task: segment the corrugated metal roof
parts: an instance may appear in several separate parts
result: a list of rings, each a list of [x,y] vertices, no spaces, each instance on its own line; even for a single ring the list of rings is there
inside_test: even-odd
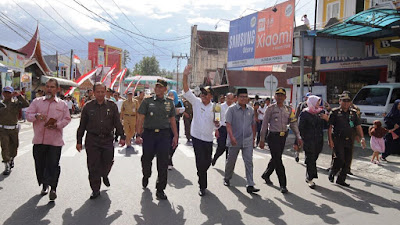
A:
[[[400,29],[398,26],[400,25],[400,13],[398,10],[390,9],[381,9],[372,9],[361,12],[353,16],[342,22],[328,27],[318,32],[318,36],[333,36],[356,37],[373,38],[399,35]]]

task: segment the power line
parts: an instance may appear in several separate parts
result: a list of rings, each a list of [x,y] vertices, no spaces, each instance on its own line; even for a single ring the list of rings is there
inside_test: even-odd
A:
[[[46,1],[49,5],[59,16],[68,26],[72,29],[80,36],[86,41],[89,42],[89,40],[87,39],[81,34],[73,27],[72,26],[68,21],[64,19],[64,18],[50,3],[46,0]]]
[[[38,21],[38,24],[39,22],[42,26],[53,34],[60,39],[65,42],[72,46],[73,46],[72,44],[67,41],[63,38],[58,35],[50,29],[46,27],[43,23],[40,23],[38,19],[37,19],[33,16],[21,6],[16,2],[14,1],[16,0],[12,0],[15,4],[31,17],[36,21]]]
[[[47,15],[61,27],[70,34],[77,39],[84,43],[83,41],[76,36],[62,25],[56,20],[45,10],[34,0],[32,1]]]
[[[86,10],[90,12],[108,23],[122,30],[124,30],[135,35],[140,36],[144,38],[150,39],[156,41],[161,41],[165,42],[172,41],[177,41],[185,39],[189,37],[190,37],[190,35],[178,37],[174,39],[161,39],[150,37],[133,32],[127,29],[117,25],[114,23],[108,20],[94,12],[76,0],[72,0],[76,3],[82,7]]]

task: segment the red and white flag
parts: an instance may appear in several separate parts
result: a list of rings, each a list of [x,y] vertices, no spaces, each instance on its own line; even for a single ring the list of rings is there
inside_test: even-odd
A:
[[[123,74],[127,71],[126,67],[125,69],[120,70],[114,78],[111,83],[109,87],[109,88],[113,89],[114,86],[116,82],[119,78]]]
[[[116,64],[114,64],[112,68],[111,66],[111,68],[107,73],[102,79],[101,81],[103,84],[105,80],[106,82],[106,80],[113,72],[116,68]]]
[[[123,71],[123,72],[120,77],[119,82],[118,89],[117,87],[117,92],[120,92],[120,88],[126,74],[127,70],[127,69],[126,67]]]
[[[73,58],[73,62],[76,64],[79,64],[80,62],[80,58],[76,55],[74,54]]]
[[[76,80],[75,83],[77,83],[79,87],[84,81],[85,81],[94,75],[100,67],[98,67],[94,69],[83,75]],[[75,88],[76,87],[71,87],[66,93],[65,91],[65,95],[72,94],[74,92]]]

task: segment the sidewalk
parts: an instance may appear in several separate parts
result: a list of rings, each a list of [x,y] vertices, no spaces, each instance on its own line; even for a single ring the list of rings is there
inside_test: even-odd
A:
[[[376,182],[390,186],[400,188],[400,155],[391,155],[387,157],[388,162],[381,161],[379,165],[371,163],[371,157],[373,152],[369,146],[369,138],[366,137],[367,147],[366,149],[362,149],[359,143],[355,142],[353,157],[351,168],[351,172],[357,177],[361,177]],[[323,149],[317,161],[317,166],[321,168],[329,168],[331,163],[331,155],[332,151],[329,147],[327,141],[325,141]],[[294,142],[295,136],[292,134],[290,134],[287,139],[284,154],[291,156],[293,156],[293,161],[295,156],[294,151],[292,146]],[[304,152],[300,152],[300,159],[299,163],[304,163],[304,159],[305,157]],[[326,136],[324,140],[327,140]]]

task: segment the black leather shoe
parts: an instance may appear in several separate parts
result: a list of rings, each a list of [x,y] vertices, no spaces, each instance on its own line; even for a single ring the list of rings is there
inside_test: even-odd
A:
[[[248,186],[247,188],[247,192],[250,193],[254,193],[259,191],[261,190],[253,187],[255,186]]]
[[[311,179],[311,181],[307,179],[305,180],[308,185],[311,189],[315,189],[316,185],[315,184]]]
[[[355,175],[350,171],[348,171],[347,174],[350,175]]]
[[[284,194],[288,192],[288,189],[285,187],[280,187],[280,192]]]
[[[103,182],[105,186],[110,187],[110,183],[108,177],[103,177]]]
[[[167,197],[165,193],[163,192],[165,191],[157,191],[156,194],[157,199],[162,200],[167,200]]]
[[[229,180],[225,180],[224,178],[224,186],[225,186],[229,187],[230,185],[230,181]]]
[[[262,179],[264,179],[266,184],[270,186],[274,185],[273,184],[273,183],[270,179],[269,177],[262,175],[262,177],[261,175]]]
[[[42,190],[40,194],[43,196],[48,194],[49,189],[48,185],[43,184]]]
[[[51,190],[49,195],[49,199],[50,201],[54,201],[57,197],[56,191],[55,190]]]
[[[201,197],[205,195],[206,193],[205,189],[200,189],[198,193],[200,195],[198,196],[202,196]]]
[[[149,182],[148,178],[143,177],[142,180],[142,186],[143,188],[147,188]]]
[[[98,192],[92,192],[91,196],[90,194],[90,199],[94,199],[100,196],[100,191],[96,191]]]
[[[346,184],[343,180],[342,182],[340,181],[338,182],[337,180],[336,183],[340,185],[345,187],[349,187],[351,185],[347,183]]]
[[[330,173],[328,176],[329,181],[332,183],[334,182],[334,175]]]

